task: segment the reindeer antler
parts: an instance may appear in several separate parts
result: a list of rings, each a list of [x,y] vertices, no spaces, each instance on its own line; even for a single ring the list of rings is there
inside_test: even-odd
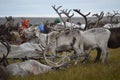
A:
[[[110,21],[113,22],[113,18],[117,15],[120,14],[118,11],[114,11],[113,9],[113,13],[115,13],[111,16]]]
[[[117,15],[120,14],[118,11],[114,11],[113,9],[113,13],[107,12],[106,16],[107,16],[111,23],[113,22],[113,18]]]
[[[84,15],[84,14],[80,12],[80,9],[73,9],[73,11],[74,11],[81,15],[85,20],[85,24],[86,24],[84,29],[85,31],[88,26],[87,16],[90,15],[90,11],[88,14]]]
[[[103,10],[99,15],[98,13],[91,15],[94,16],[95,16],[100,20],[103,18],[104,14]]]
[[[59,9],[63,6],[58,6],[56,9],[55,5],[51,7],[57,12],[55,13],[57,13],[64,24],[65,28],[66,26],[65,22],[61,15],[63,13],[59,12]]]
[[[71,10],[65,9],[67,10],[63,9],[65,10],[61,10],[63,14],[65,14],[68,18],[70,21],[71,23],[71,19],[74,15],[74,13],[73,13],[70,15]]]
[[[97,21],[95,25],[93,26],[96,27],[98,26],[100,21],[103,17],[104,16],[104,12],[103,11],[99,14],[97,13],[92,15],[92,16],[96,16],[97,17]]]

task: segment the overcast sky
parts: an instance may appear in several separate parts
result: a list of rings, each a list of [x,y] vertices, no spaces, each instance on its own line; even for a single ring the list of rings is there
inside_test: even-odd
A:
[[[22,17],[20,16],[25,17],[45,17],[58,16],[54,10],[53,10],[51,6],[54,5],[58,6],[62,6],[61,10],[62,9],[81,9],[81,12],[86,13],[90,12],[94,13],[98,13],[102,11],[107,12],[113,12],[111,11],[116,10],[120,11],[120,0],[0,0],[0,17],[9,16]],[[76,13],[75,16],[78,16]]]

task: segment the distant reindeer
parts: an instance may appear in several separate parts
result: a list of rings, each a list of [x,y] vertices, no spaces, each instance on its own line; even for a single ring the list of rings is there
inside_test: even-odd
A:
[[[16,29],[15,30],[16,26],[14,24],[14,20],[12,16],[8,16],[10,17],[4,17],[6,18],[6,22],[4,24],[0,25],[0,36],[7,40],[8,42],[12,43],[17,42],[18,38],[20,41],[20,36]]]
[[[5,27],[9,28],[7,29],[11,31],[14,26],[14,18],[13,20],[12,16],[8,16],[10,17],[4,17],[6,18]]]
[[[120,27],[120,23],[117,18],[116,20],[115,17],[120,14],[119,12],[113,11],[115,13],[112,14],[108,12],[106,16],[107,16],[108,20],[109,20],[108,23],[103,26],[105,28],[111,28]],[[114,19],[114,20],[113,21],[113,19]]]
[[[113,13],[107,12],[106,16],[108,20],[108,23],[114,24],[112,23],[118,23],[118,19],[115,19],[116,16],[120,14],[118,11],[114,11],[113,9]]]
[[[94,16],[98,19],[97,20],[95,23],[96,24],[91,27],[94,28],[102,27],[104,24],[101,20],[103,19],[104,14],[103,10],[102,13],[101,11],[99,15],[98,13],[91,15]]]

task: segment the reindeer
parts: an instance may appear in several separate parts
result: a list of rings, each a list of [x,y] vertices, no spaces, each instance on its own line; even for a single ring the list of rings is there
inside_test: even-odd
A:
[[[111,34],[110,38],[108,42],[108,47],[111,48],[116,48],[120,47],[120,34],[119,36],[120,31],[120,27],[118,28],[111,28],[109,29],[111,33]]]
[[[112,14],[108,12],[107,15],[107,17],[109,21],[108,20],[109,23],[104,25],[103,27],[105,28],[109,28],[107,29],[111,28],[120,27],[120,23],[119,23],[118,19],[117,19],[113,21],[113,20],[115,17],[116,16],[120,14],[119,12],[113,11],[115,13]]]
[[[120,47],[120,34],[119,36],[120,31],[120,27],[116,27],[118,28],[112,28],[108,29],[111,33],[110,37],[108,41],[108,48],[110,48],[115,49]],[[95,61],[96,62],[98,62],[100,59],[101,54],[101,50],[99,48],[97,51],[97,55]]]
[[[118,19],[114,19],[115,17],[116,16],[119,15],[119,12],[118,11],[113,10],[113,13],[107,12],[106,16],[108,20],[108,23],[114,24],[113,23],[118,23]],[[113,19],[114,19],[114,20]]]
[[[46,50],[50,50],[53,54],[54,57],[57,57],[57,53],[56,55],[57,52],[66,51],[72,51],[70,50],[76,51],[74,52],[78,55],[76,56],[80,55],[83,55],[85,58],[85,54],[83,50],[81,49],[80,51],[80,45],[79,47],[80,43],[80,40],[82,42],[81,38],[82,40],[81,36],[78,36],[81,34],[79,30],[76,29],[66,30],[67,25],[66,27],[66,23],[67,22],[63,21],[64,25],[63,27],[64,27],[60,32],[58,31],[54,31],[50,32],[47,36],[47,44],[49,45],[48,49],[45,50],[44,54],[47,54],[48,51]],[[56,12],[57,12],[61,19],[62,21],[63,19],[61,15],[62,13],[58,11],[58,10],[61,6],[57,8],[56,9],[54,5],[53,8]],[[62,10],[62,12],[65,14],[64,10],[63,12]],[[68,15],[69,15],[69,11],[68,13],[66,13]],[[70,19],[72,17],[71,15]],[[75,64],[77,61],[76,59],[76,61]],[[83,54],[80,54],[81,53]]]
[[[56,56],[56,52],[67,51],[71,50],[76,51],[74,52],[78,55],[84,55],[84,58],[86,58],[86,54],[85,50],[88,50],[88,54],[87,52],[88,55],[92,49],[96,48],[100,48],[102,51],[103,56],[102,59],[102,63],[106,63],[105,62],[107,59],[107,46],[108,40],[110,36],[110,31],[106,29],[100,28],[92,28],[94,29],[90,29],[85,31],[82,31],[75,29],[65,31],[67,30],[63,30],[59,32],[57,31],[49,33],[47,37],[48,37],[48,44],[50,45],[48,50],[51,50],[54,56]],[[74,10],[80,13],[81,14],[80,10]],[[55,9],[55,11],[59,9],[59,7]],[[47,54],[47,52],[46,50],[44,54]],[[57,15],[61,16],[60,14],[62,13],[60,13]],[[77,59],[75,63],[76,65],[77,61]],[[58,13],[58,11],[56,12]],[[103,36],[104,35],[106,36]]]
[[[101,11],[99,15],[98,13],[91,15],[94,16],[97,18],[97,22],[96,20],[93,26],[92,24],[91,27],[89,22],[89,27],[92,28],[94,28],[103,27],[104,23],[102,21],[104,14],[103,10],[102,13]]]
[[[14,26],[14,18],[13,20],[12,16],[8,16],[10,17],[5,17],[7,21],[5,23],[5,27],[8,28],[9,31],[11,31]]]
[[[22,76],[22,77],[32,74],[36,75],[42,73],[47,72],[52,70],[52,68],[53,67],[42,64],[35,60],[28,60],[24,62],[19,62],[11,64],[6,67],[8,73],[12,75]]]
[[[39,74],[44,73],[50,71],[57,70],[61,67],[66,63],[64,60],[67,56],[65,55],[63,55],[61,62],[58,63],[60,64],[51,63],[51,61],[49,61],[49,60],[45,58],[46,60],[50,65],[46,65],[39,62],[35,60],[28,60],[24,62],[19,62],[11,64],[6,67],[7,72],[12,75],[17,76],[15,75],[19,76],[23,76],[22,77],[32,74],[36,75]]]
[[[13,43],[16,41],[17,43],[17,40],[20,40],[20,36],[18,32],[14,30],[16,29],[13,29],[17,27],[15,26],[14,25],[14,18],[13,20],[12,16],[8,17],[4,17],[6,18],[6,22],[4,24],[0,25],[0,33],[1,37],[2,37],[8,41],[8,42]]]
[[[50,62],[48,59],[46,59],[47,62],[51,63],[51,65],[49,66],[49,65],[46,65],[39,62],[35,60],[28,60],[24,62],[17,62],[17,63],[12,63],[12,64],[9,64],[7,63],[7,57],[9,53],[9,50],[5,56],[3,55],[3,58],[2,59],[0,59],[0,71],[2,71],[0,72],[0,80],[8,80],[6,79],[8,74],[11,74],[11,75],[17,75],[17,76],[26,76],[30,74],[33,74],[36,75],[36,74],[40,74],[45,72],[57,69],[60,67],[62,67],[65,64],[64,58],[65,59],[66,55],[65,56],[63,55],[63,59],[61,60],[61,62],[59,62],[59,64],[55,64]],[[25,49],[26,48],[27,49],[27,47],[22,47],[22,46],[25,46],[25,44],[20,45],[20,47],[13,47],[16,46],[15,44],[14,46],[11,45],[11,50],[14,48],[14,49],[19,49],[20,50],[20,49]],[[20,48],[21,46],[22,48]],[[35,47],[35,45],[34,46]],[[38,45],[37,45],[38,46]],[[29,49],[29,48],[28,48]],[[24,50],[23,50],[24,51]],[[31,50],[32,51],[32,50]],[[2,73],[1,72],[2,72]]]
[[[85,52],[85,50],[88,50],[88,54],[87,52],[88,55],[92,49],[97,48],[101,49],[102,51],[102,55],[103,55],[102,59],[102,63],[105,63],[103,62],[107,61],[107,55],[108,51],[107,49],[107,45],[110,35],[110,31],[106,29],[100,28],[92,28],[94,29],[90,29],[83,32],[84,31],[75,30],[65,31],[59,32],[61,33],[54,31],[56,32],[52,32],[48,34],[48,44],[50,44],[48,51],[49,49],[54,55],[55,56],[56,56],[56,52],[67,51],[72,50],[76,52],[78,56],[79,55],[80,55],[82,52],[84,56],[86,55]],[[77,63],[77,59],[75,63],[75,64]],[[46,53],[43,54],[47,54],[47,50]]]
[[[111,33],[108,43],[108,48],[113,48],[111,49],[119,48],[120,46],[120,34],[119,36],[120,30],[120,23],[117,24],[107,24],[104,26],[103,27],[108,29]],[[113,22],[113,18],[120,13],[114,11],[114,14],[112,14],[108,13],[107,16],[109,19],[110,17],[110,22],[112,23]],[[98,49],[97,54],[95,61],[96,62],[100,60],[101,52],[102,51]]]

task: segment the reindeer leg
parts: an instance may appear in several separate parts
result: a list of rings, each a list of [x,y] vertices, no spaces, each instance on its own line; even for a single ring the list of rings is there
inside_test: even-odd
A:
[[[101,51],[101,49],[99,48],[95,49],[97,50],[97,55],[94,61],[95,63],[99,61],[100,61]]]

